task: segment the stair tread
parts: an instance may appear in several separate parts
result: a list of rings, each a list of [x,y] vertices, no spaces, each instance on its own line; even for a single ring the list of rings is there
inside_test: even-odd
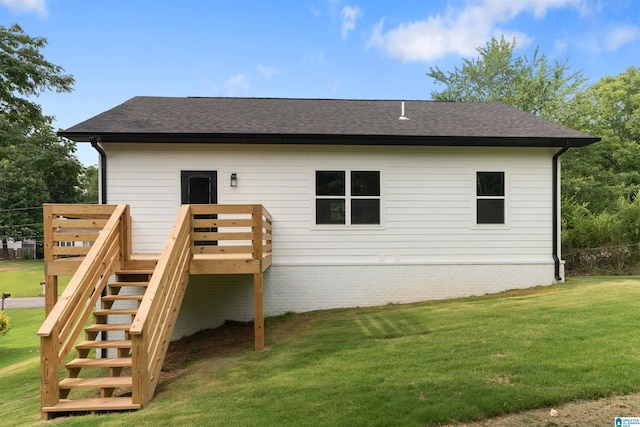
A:
[[[75,346],[78,349],[105,348],[132,348],[132,340],[103,340],[99,341],[87,340],[89,341],[84,341]]]
[[[152,269],[129,269],[125,270],[118,270],[114,273],[117,275],[149,275],[153,274],[154,270]]]
[[[93,368],[110,367],[132,367],[132,359],[127,357],[128,358],[103,358],[99,359],[89,358],[82,358],[74,359],[67,363],[66,366],[68,368],[88,368],[95,367]]]
[[[131,328],[131,324],[95,324],[85,328],[85,331],[90,332],[113,331],[127,331]]]
[[[59,385],[61,389],[80,388],[107,388],[132,387],[132,377],[128,376],[120,376],[118,377],[108,377],[86,378],[65,378],[60,381]]]
[[[119,281],[111,283],[107,286],[112,287],[136,287],[134,286],[144,287],[148,286],[149,282],[147,281],[130,281],[128,282]]]
[[[142,408],[140,404],[134,404],[131,397],[112,397],[108,398],[96,398],[74,399],[61,399],[57,405],[53,406],[46,406],[42,408],[42,412],[56,412],[79,411],[99,411],[103,410],[107,411],[112,410],[134,410]]]
[[[100,298],[104,301],[128,301],[141,300],[143,299],[143,295],[107,295]]]
[[[119,315],[133,315],[137,314],[137,309],[100,309],[95,311],[94,312],[94,316]]]

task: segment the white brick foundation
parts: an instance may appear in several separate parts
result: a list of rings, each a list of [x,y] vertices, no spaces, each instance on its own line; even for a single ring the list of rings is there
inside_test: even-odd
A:
[[[389,303],[405,303],[479,295],[554,283],[553,262],[533,264],[392,265],[333,265],[273,266],[265,272],[264,289],[264,316],[272,316],[291,311],[300,312],[324,309],[383,305]],[[207,328],[219,327],[225,320],[249,321],[253,319],[253,275],[208,275],[204,276],[192,276],[173,336],[173,340]]]

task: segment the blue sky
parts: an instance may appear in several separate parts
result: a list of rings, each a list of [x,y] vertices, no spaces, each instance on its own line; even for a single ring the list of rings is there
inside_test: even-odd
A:
[[[530,55],[536,46],[551,60],[566,60],[573,71],[582,70],[591,83],[606,75],[617,75],[631,66],[640,66],[640,1],[632,0],[329,0],[172,0],[0,0],[0,25],[19,24],[29,35],[45,37],[49,42],[44,52],[47,59],[61,66],[77,80],[71,94],[44,94],[38,98],[46,114],[56,116],[55,127],[67,128],[138,95],[155,96],[211,96],[376,99],[430,99],[432,90],[439,88],[425,74],[431,66],[450,71],[461,64],[461,58],[475,58],[477,47],[484,46],[492,36],[518,40],[518,54]],[[78,155],[84,164],[97,164],[97,154],[86,144],[79,144]]]

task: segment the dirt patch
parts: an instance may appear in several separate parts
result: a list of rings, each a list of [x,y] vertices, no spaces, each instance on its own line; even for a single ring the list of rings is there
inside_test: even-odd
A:
[[[226,358],[230,356],[253,350],[254,342],[254,326],[253,322],[226,321],[221,327],[201,331],[193,335],[185,337],[170,343],[162,369],[162,375],[161,380],[175,376],[176,372],[186,368],[189,363],[206,359]],[[302,314],[286,315],[268,319],[266,339],[267,343],[285,341],[296,336],[306,329],[310,323],[316,321],[321,317]]]
[[[480,422],[463,424],[451,424],[445,427],[491,427],[534,426],[557,427],[613,426],[616,417],[640,417],[640,393],[621,396],[615,396],[601,399],[571,402],[554,408],[541,408],[495,418],[484,420]]]
[[[0,264],[0,272],[9,272],[22,270],[20,265],[16,263],[3,262],[1,263]]]
[[[215,359],[252,350],[253,346],[253,322],[243,322],[227,321],[224,325],[218,328],[205,330],[170,343],[169,348],[162,369],[161,381],[174,377],[178,371],[186,368],[189,363],[205,359]]]

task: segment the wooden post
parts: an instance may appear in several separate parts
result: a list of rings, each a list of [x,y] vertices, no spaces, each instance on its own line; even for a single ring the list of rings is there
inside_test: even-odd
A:
[[[53,214],[53,206],[45,204],[43,207],[44,243],[44,247],[45,287],[44,291],[45,295],[45,317],[50,313],[57,301],[58,295],[58,277],[53,275],[49,275],[48,270],[49,264],[54,261],[53,246],[53,230],[52,226]]]
[[[45,275],[45,284],[44,288],[45,296],[45,318],[49,315],[56,303],[58,298],[58,276],[49,275]]]
[[[59,344],[58,340],[59,328],[57,325],[53,330],[51,335],[41,337],[40,353],[41,357],[41,407],[46,407],[55,406],[59,401]],[[42,418],[47,419],[48,417],[46,413],[42,412]]]
[[[143,407],[147,404],[150,398],[149,393],[149,363],[147,351],[148,346],[147,337],[145,334],[131,335],[132,345],[132,376],[133,380],[132,385],[132,402],[135,404],[139,404]]]
[[[264,322],[263,299],[263,275],[262,271],[263,239],[263,214],[261,205],[254,205],[252,214],[253,226],[252,224],[253,237],[253,259],[258,261],[257,266],[258,271],[254,271],[254,345],[255,350],[260,350],[264,349]]]
[[[259,273],[254,273],[254,338],[255,336],[254,347],[255,350],[264,350],[264,322],[263,299],[263,272]]]
[[[120,242],[121,246],[120,255],[120,268],[124,268],[129,261],[131,257],[132,250],[131,225],[131,221],[130,208],[127,204],[122,216],[120,224],[121,230],[120,232],[121,236]]]

